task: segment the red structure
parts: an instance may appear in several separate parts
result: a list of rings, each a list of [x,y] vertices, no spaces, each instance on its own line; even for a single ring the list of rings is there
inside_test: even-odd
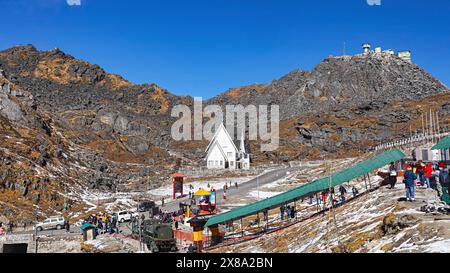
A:
[[[175,173],[171,175],[172,179],[173,187],[173,198],[174,200],[177,199],[177,194],[179,193],[181,194],[180,197],[183,197],[183,186],[184,178],[188,177],[187,176],[181,173]]]

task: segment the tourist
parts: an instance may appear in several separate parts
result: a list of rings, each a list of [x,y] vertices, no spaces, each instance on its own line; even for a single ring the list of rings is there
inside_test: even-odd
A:
[[[397,179],[397,168],[395,166],[394,162],[392,162],[389,168],[390,176],[389,174],[389,179],[390,189],[394,189]]]
[[[425,181],[424,172],[424,165],[422,161],[420,160],[417,165],[416,169],[416,173],[420,182],[420,185],[423,186],[424,186]]]
[[[284,216],[285,208],[286,207],[282,206],[280,208],[280,213],[281,223],[284,219]]]
[[[322,202],[324,206],[326,205],[328,197],[328,193],[327,191],[323,191],[322,194]]]
[[[439,169],[440,171],[439,176],[439,180],[441,185],[443,189],[444,192],[445,188],[444,190],[445,187],[449,192],[450,190],[450,186],[449,188],[450,183],[449,172],[445,169],[445,165],[443,164],[441,164]]]
[[[197,247],[191,243],[188,248],[187,254],[188,253],[196,253],[197,251]]]
[[[428,162],[424,170],[424,172],[425,180],[427,184],[427,188],[428,188],[432,187],[430,185],[430,180],[432,176],[433,170],[432,165],[429,161],[429,164]]]
[[[103,224],[101,216],[100,218],[99,216],[97,226],[98,234],[102,234],[103,228]]]
[[[344,203],[346,199],[345,196],[345,195],[347,192],[346,188],[342,185],[341,184],[339,188],[340,194],[341,202]]]
[[[354,185],[352,189],[353,197],[355,198],[359,193],[356,187]]]
[[[291,214],[291,206],[287,206],[286,211],[286,219],[289,219]]]
[[[317,205],[321,204],[322,200],[321,198],[321,194],[319,193],[320,192],[316,193],[316,203]]]
[[[407,201],[411,201],[411,202],[415,201],[415,191],[414,182],[417,178],[417,175],[413,173],[412,168],[410,165],[407,165],[405,174],[404,175],[404,181],[406,188],[406,197]]]
[[[439,167],[433,172],[433,176],[435,180],[436,188],[435,188],[438,193],[438,196],[441,197],[443,193],[442,189],[442,185],[441,185],[439,177],[440,175],[440,169]]]

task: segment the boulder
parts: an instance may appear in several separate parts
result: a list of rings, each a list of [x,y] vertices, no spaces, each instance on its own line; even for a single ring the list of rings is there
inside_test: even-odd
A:
[[[38,193],[34,193],[32,196],[31,200],[36,203],[40,201],[40,194]]]

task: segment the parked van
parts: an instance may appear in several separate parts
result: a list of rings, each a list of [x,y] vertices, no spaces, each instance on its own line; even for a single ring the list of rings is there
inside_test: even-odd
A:
[[[60,230],[60,229],[64,228],[66,222],[63,216],[53,216],[37,224],[36,225],[35,227],[37,231],[49,230],[54,229]]]
[[[138,207],[138,211],[140,212],[144,212],[151,211],[156,205],[154,201],[143,201],[145,202],[141,202]]]
[[[117,221],[121,223],[131,221],[133,217],[139,217],[139,215],[138,213],[134,213],[129,211],[120,211],[115,213],[116,217],[117,215]]]

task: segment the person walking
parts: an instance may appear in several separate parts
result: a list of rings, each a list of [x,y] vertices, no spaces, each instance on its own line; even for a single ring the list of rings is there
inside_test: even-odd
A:
[[[440,171],[439,176],[439,180],[442,187],[442,191],[444,192],[446,188],[448,192],[449,190],[450,192],[450,183],[449,172],[441,165],[439,169]]]
[[[8,227],[8,233],[12,233],[13,232],[13,228],[14,224],[11,222],[9,222]]]
[[[397,168],[395,166],[394,162],[392,162],[389,168],[390,176],[389,174],[389,179],[390,189],[394,189],[397,181]]]
[[[425,180],[424,171],[424,167],[425,167],[422,161],[420,160],[417,165],[416,169],[416,173],[420,182],[420,185],[423,186],[424,186]]]
[[[443,193],[442,190],[442,186],[440,182],[440,168],[438,167],[433,174],[435,181],[435,189],[438,193],[438,197],[441,197]]]
[[[417,178],[417,175],[413,173],[412,168],[412,167],[408,165],[406,168],[406,171],[404,175],[404,181],[406,188],[406,197],[407,201],[411,201],[411,202],[415,201],[415,189],[414,182]]]
[[[295,207],[293,207],[292,206],[290,215],[291,219],[294,219],[297,212]]]
[[[67,233],[70,233],[70,224],[68,219],[65,224],[65,228]]]
[[[291,210],[291,206],[287,206],[286,211],[286,219],[289,219],[290,218]]]
[[[428,162],[424,170],[424,174],[426,183],[427,184],[427,188],[428,188],[432,187],[430,185],[430,180],[432,177],[433,170],[432,165],[430,162]]]
[[[325,207],[327,203],[328,195],[328,190],[324,191],[322,193],[322,203],[324,206]]]
[[[284,219],[284,217],[285,207],[283,206],[281,206],[280,209],[280,217],[282,223]]]
[[[341,201],[343,204],[346,200],[345,193],[346,195],[347,191],[346,188],[342,185],[341,184],[339,188]]]
[[[352,192],[354,199],[359,193],[356,187],[354,186],[353,185]]]
[[[161,199],[162,205],[160,206],[164,207],[164,202],[165,200],[163,196]]]

